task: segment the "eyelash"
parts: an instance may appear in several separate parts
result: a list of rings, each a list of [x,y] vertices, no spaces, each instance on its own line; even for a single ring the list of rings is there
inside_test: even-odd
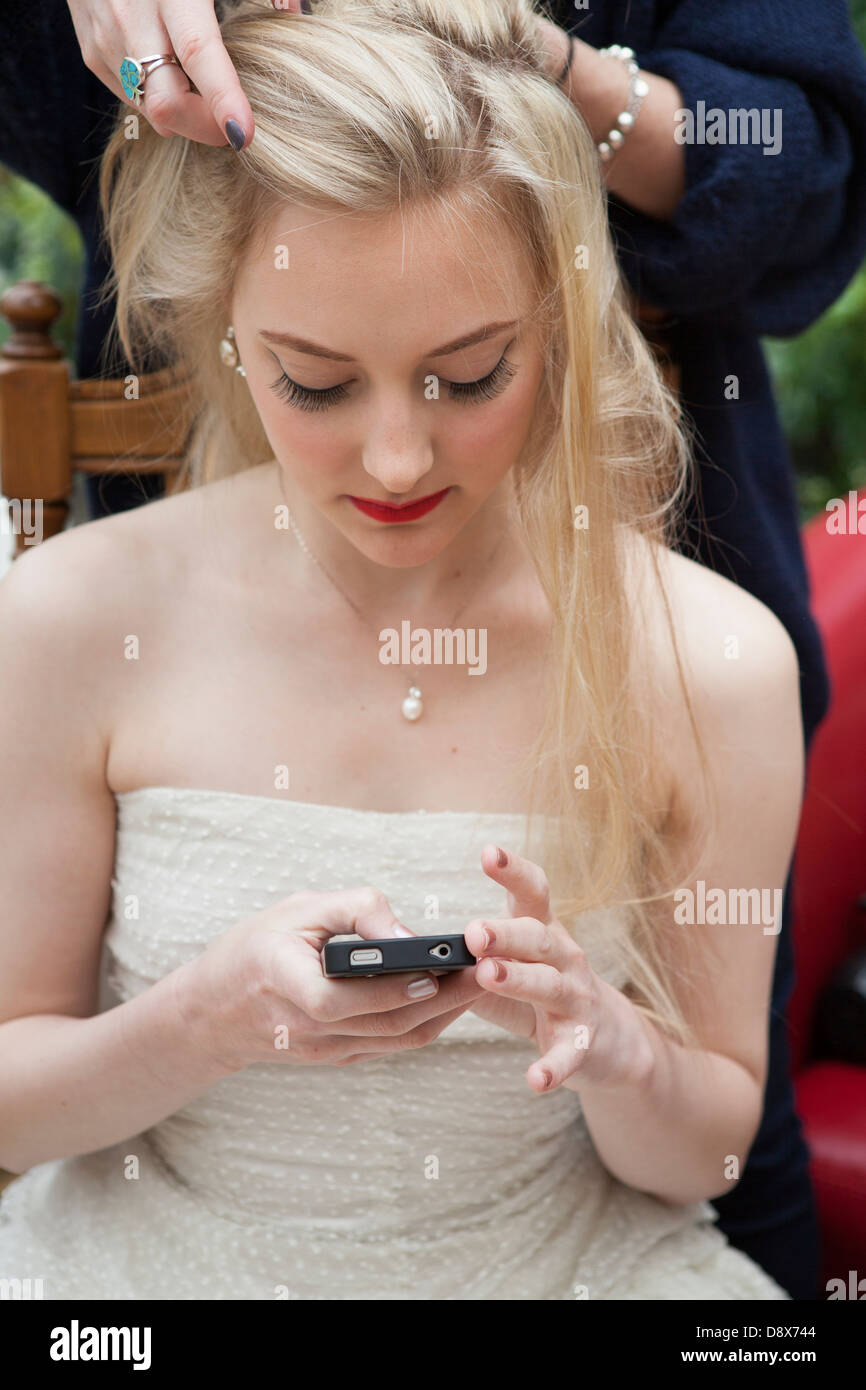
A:
[[[321,411],[345,399],[348,389],[346,384],[320,390],[302,387],[283,371],[271,388],[289,404],[300,409],[310,411]],[[464,383],[448,383],[449,393],[452,399],[467,403],[491,399],[503,392],[519,369],[503,355],[491,372],[474,382]]]

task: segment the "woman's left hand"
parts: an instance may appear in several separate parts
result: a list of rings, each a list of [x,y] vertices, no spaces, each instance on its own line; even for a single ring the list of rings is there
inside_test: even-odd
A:
[[[491,996],[475,1004],[472,1011],[537,1044],[541,1058],[527,1070],[527,1083],[538,1093],[562,1087],[577,1091],[592,1084],[607,1088],[637,1083],[645,1076],[653,1058],[648,1032],[632,1002],[593,971],[583,950],[552,913],[548,881],[544,871],[532,861],[510,853],[501,864],[499,847],[487,845],[482,852],[482,869],[507,891],[509,918],[475,919],[465,929],[466,946],[479,960],[475,968],[476,980]]]

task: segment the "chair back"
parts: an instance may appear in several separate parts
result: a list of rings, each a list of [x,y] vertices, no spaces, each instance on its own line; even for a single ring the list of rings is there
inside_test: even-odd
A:
[[[51,335],[51,327],[63,308],[59,297],[49,286],[37,281],[22,281],[6,290],[0,299],[0,311],[13,329],[0,354],[0,490],[10,504],[16,556],[25,548],[25,537],[15,518],[30,514],[35,506],[41,510],[40,540],[58,533],[66,523],[74,474],[163,473],[167,492],[179,490],[191,419],[190,392],[173,368],[136,376],[78,380]]]

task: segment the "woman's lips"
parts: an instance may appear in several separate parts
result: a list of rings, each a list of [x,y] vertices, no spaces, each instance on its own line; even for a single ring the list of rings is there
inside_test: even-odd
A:
[[[349,495],[349,499],[357,509],[376,520],[387,523],[403,523],[422,517],[438,505],[450,490],[450,486],[440,491],[403,506],[393,506]]]

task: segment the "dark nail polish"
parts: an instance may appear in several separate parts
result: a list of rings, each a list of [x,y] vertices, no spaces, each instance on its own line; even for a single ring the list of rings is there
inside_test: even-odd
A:
[[[238,121],[233,118],[230,118],[226,121],[224,129],[228,139],[235,151],[239,152],[244,146],[246,137],[242,128]]]
[[[508,857],[504,850],[498,847],[497,848],[497,865],[500,867],[505,867],[508,863]]]

